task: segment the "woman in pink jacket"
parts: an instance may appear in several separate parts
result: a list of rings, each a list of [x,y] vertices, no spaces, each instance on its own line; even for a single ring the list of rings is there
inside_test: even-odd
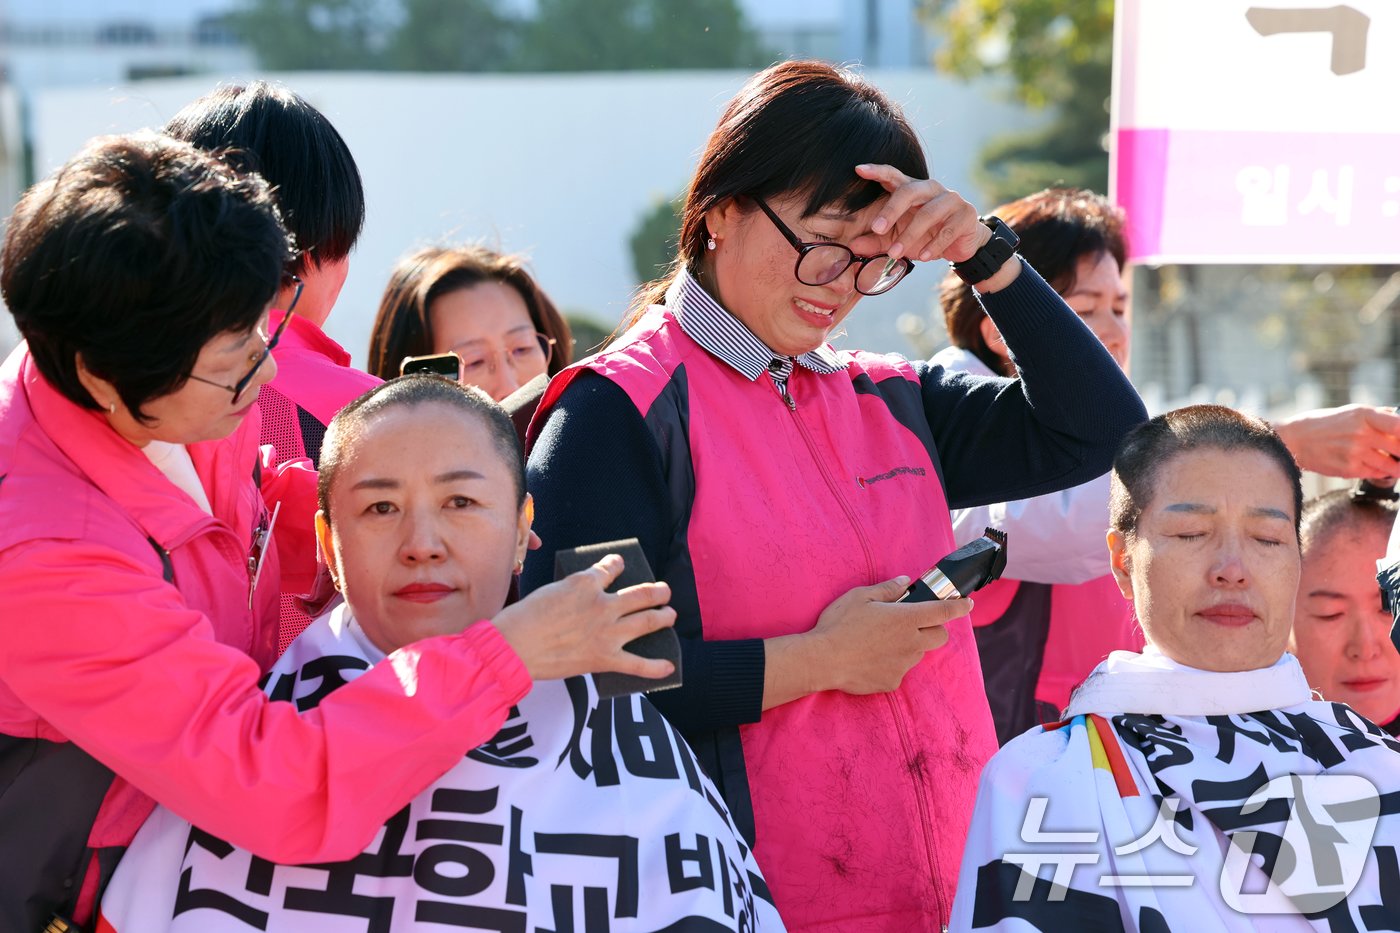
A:
[[[118,857],[156,801],[265,859],[296,862],[347,859],[361,850],[388,816],[496,731],[532,681],[609,668],[662,677],[671,665],[626,656],[620,645],[671,620],[662,585],[603,594],[621,566],[615,557],[462,633],[409,644],[305,715],[262,694],[257,683],[274,656],[279,572],[269,533],[279,513],[311,521],[314,475],[303,469],[263,470],[257,456],[258,392],[277,372],[270,354],[282,331],[267,331],[268,312],[293,255],[267,186],[174,139],[144,136],[99,138],[22,198],[5,231],[0,289],[25,341],[0,368],[0,836],[0,916],[6,929],[38,930],[56,914],[83,924]],[[327,692],[339,683],[335,669],[325,670]]]

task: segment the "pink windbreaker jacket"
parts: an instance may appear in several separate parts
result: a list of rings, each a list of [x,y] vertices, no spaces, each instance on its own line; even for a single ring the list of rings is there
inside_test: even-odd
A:
[[[36,843],[16,814],[36,812],[39,825],[57,833],[77,818],[92,850],[107,851],[127,844],[156,799],[208,831],[277,862],[347,859],[362,850],[390,815],[500,727],[509,709],[531,686],[522,663],[491,624],[475,624],[459,635],[427,640],[403,649],[302,716],[289,703],[268,701],[257,682],[273,657],[278,581],[275,556],[270,555],[253,591],[248,563],[269,504],[281,498],[283,513],[310,510],[311,472],[294,468],[264,475],[262,496],[254,482],[258,429],[256,410],[231,437],[188,447],[214,511],[208,515],[94,413],[67,400],[43,379],[22,345],[0,368],[0,672],[0,815],[0,873],[23,861]],[[37,770],[57,750],[75,747],[115,773],[94,816],[61,795],[67,768],[44,776]],[[68,908],[83,923],[96,889],[85,864],[33,868],[61,891],[85,887],[84,904]]]

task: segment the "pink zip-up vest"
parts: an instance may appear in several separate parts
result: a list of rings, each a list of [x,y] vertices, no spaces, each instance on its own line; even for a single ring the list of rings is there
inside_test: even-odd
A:
[[[808,631],[831,602],[852,588],[921,573],[953,548],[951,525],[916,375],[904,359],[842,351],[846,372],[822,376],[797,366],[789,381],[791,409],[766,376],[750,381],[689,339],[670,312],[655,307],[619,344],[557,376],[540,406],[536,428],[578,371],[589,368],[621,386],[655,433],[670,477],[693,475],[694,501],[688,525],[676,530],[693,568],[705,639],[765,638]],[[893,693],[859,696],[829,690],[766,711],[760,722],[739,728],[756,826],[756,852],[782,915],[792,930],[933,930],[947,921],[981,767],[997,749],[970,624],[963,618],[949,624],[950,643],[926,655]],[[668,384],[683,379],[686,391],[666,393],[663,404],[684,406],[676,412],[652,411]],[[687,457],[694,474],[673,465]]]

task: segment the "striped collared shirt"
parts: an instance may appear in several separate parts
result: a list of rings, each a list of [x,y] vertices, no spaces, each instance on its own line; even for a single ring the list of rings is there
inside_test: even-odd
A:
[[[767,371],[782,396],[788,400],[787,382],[796,363],[817,374],[831,374],[844,371],[845,367],[830,346],[825,344],[797,358],[776,354],[737,318],[718,304],[688,271],[683,269],[666,293],[665,304],[675,315],[683,331],[703,348],[752,381]]]

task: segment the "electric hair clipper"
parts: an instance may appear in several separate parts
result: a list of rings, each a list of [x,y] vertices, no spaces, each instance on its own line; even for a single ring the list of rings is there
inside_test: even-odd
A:
[[[1007,534],[989,527],[984,530],[984,535],[950,553],[912,583],[898,601],[917,602],[965,597],[1000,577],[1006,566],[1007,554]]]

